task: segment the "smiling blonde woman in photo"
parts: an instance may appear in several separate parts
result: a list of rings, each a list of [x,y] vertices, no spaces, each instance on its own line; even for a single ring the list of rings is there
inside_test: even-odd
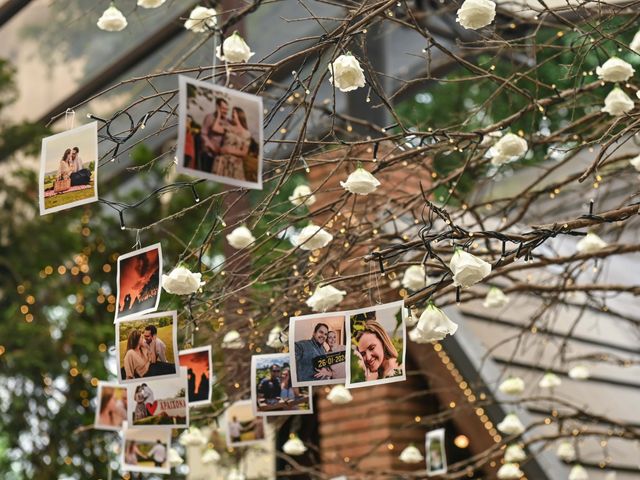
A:
[[[402,375],[403,370],[398,361],[398,353],[389,336],[383,327],[375,320],[367,320],[364,325],[364,329],[356,333],[355,338],[357,344],[352,346],[354,353],[358,358],[358,364],[365,374],[365,381],[369,381],[374,380]]]

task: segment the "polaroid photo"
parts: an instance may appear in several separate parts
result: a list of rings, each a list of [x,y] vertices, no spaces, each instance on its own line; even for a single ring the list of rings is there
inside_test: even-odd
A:
[[[123,431],[120,463],[122,471],[147,473],[170,474],[170,466],[168,456],[171,443],[171,429],[167,428],[160,429],[128,428],[125,427]]]
[[[159,304],[161,292],[162,250],[160,242],[155,244],[123,255],[118,257],[117,270],[117,287],[116,306],[114,322],[115,323],[129,316],[137,316],[156,311]]]
[[[98,171],[98,136],[97,121],[88,124],[44,138],[42,142],[39,178],[39,199],[40,215],[51,213],[98,201],[97,175]]]
[[[177,344],[177,311],[150,314],[143,317],[128,318],[116,324],[117,367],[120,383],[129,383],[136,382],[143,378],[150,379],[177,377],[179,364]]]
[[[262,190],[263,154],[263,103],[261,97],[186,77],[179,76],[179,119],[177,155],[178,163],[176,168],[178,172],[227,184],[252,189]]]
[[[128,424],[136,428],[187,428],[189,424],[189,410],[187,394],[187,369],[182,366],[179,370],[179,376],[172,378],[156,380],[145,380],[129,386],[128,391]]]
[[[127,420],[127,403],[128,399],[127,392],[127,386],[109,382],[99,381],[97,388],[97,404],[94,424],[94,428],[100,430],[120,431]]]
[[[251,373],[252,406],[254,415],[261,416],[294,415],[313,413],[313,403],[311,387],[293,387],[291,379],[291,366],[289,353],[277,354],[256,355],[252,356]]]
[[[186,367],[188,375],[188,400],[189,406],[194,406],[209,405],[211,402],[213,379],[211,345],[185,350],[179,351],[179,363],[181,367]]]
[[[347,337],[351,347],[347,359],[347,388],[355,388],[402,381],[406,380],[405,362],[406,352],[406,310],[402,301],[346,312]]]
[[[445,446],[445,428],[441,428],[426,433],[425,440],[426,464],[427,472],[427,476],[433,476],[447,473],[447,464]]]
[[[226,437],[227,445],[233,447],[246,446],[262,442],[266,438],[264,417],[254,415],[251,400],[242,400],[234,403],[228,407],[225,413]]]
[[[296,387],[305,386],[314,386],[336,384],[344,384],[346,380],[346,339],[345,312],[315,314],[289,318],[289,352],[292,352],[291,359],[291,367],[292,385]]]

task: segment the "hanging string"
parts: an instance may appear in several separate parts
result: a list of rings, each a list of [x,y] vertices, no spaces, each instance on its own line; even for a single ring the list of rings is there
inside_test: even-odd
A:
[[[65,128],[66,130],[70,130],[74,128],[75,126],[75,112],[73,109],[67,108],[65,112]]]
[[[134,250],[141,248],[140,235],[140,229],[136,229],[136,238],[135,243],[132,248]]]
[[[219,33],[217,30],[214,32],[213,39],[213,48],[212,75],[211,80],[214,85],[216,84],[216,75],[217,63],[217,59],[218,37]],[[220,46],[221,52],[221,56],[222,54],[222,41]]]

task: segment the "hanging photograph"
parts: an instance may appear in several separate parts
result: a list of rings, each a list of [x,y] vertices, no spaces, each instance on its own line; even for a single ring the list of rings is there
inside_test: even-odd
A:
[[[212,364],[211,345],[206,346],[185,350],[179,351],[179,363],[181,367],[187,368],[188,384],[188,400],[189,406],[209,405],[211,401],[212,385]]]
[[[240,92],[235,90],[180,76],[179,81],[179,131],[177,153],[178,162],[177,167],[178,172],[227,184],[252,189],[262,189],[263,131],[263,103],[261,97]]]
[[[350,353],[347,357],[347,367],[348,376],[346,386],[350,388],[354,388],[401,381],[406,380],[405,364],[406,344],[405,310],[403,301],[391,303],[347,312],[347,327],[350,340]]]
[[[116,356],[120,383],[134,382],[142,378],[165,378],[177,376],[179,365],[177,343],[177,316],[176,311],[151,314],[143,317],[128,318],[119,322],[116,326],[116,344],[118,352]]]
[[[447,473],[447,464],[445,448],[445,441],[444,437],[445,433],[444,427],[427,433],[425,439],[426,465],[428,476],[432,476]]]
[[[97,179],[98,151],[97,121],[44,138],[42,142],[39,183],[39,197],[40,215],[46,214],[97,201],[98,197]]]
[[[265,423],[263,417],[254,415],[250,400],[242,400],[234,403],[228,407],[225,413],[226,435],[227,445],[234,447],[251,445],[265,440]]]
[[[122,429],[123,423],[127,421],[127,387],[114,383],[99,381],[97,388],[97,404],[94,425],[94,429],[118,431]]]
[[[182,366],[179,370],[179,376],[166,379],[141,381],[128,387],[128,402],[129,406],[128,417],[129,425],[136,427],[153,427],[186,428],[189,424],[189,410],[187,398],[187,369]]]
[[[170,474],[170,466],[168,456],[171,440],[171,430],[167,428],[157,429],[133,428],[125,428],[123,432],[123,437],[121,464],[123,471],[133,472]]]
[[[293,386],[312,386],[334,384],[344,384],[346,380],[346,340],[345,316],[344,312],[316,314],[290,318],[289,329],[289,350],[291,354],[291,370]]]
[[[160,287],[162,267],[162,251],[160,242],[155,244],[123,255],[118,257],[117,272],[117,299],[115,315],[116,322],[129,316],[139,316],[143,314],[156,311],[159,304],[161,291]]]
[[[251,374],[252,401],[253,413],[258,416],[295,415],[313,413],[311,387],[293,387],[291,379],[291,369],[290,354],[282,354],[252,355]]]

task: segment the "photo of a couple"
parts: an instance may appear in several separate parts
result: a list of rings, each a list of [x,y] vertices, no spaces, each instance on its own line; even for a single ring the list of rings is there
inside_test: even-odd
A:
[[[141,318],[129,318],[118,323],[116,330],[117,336],[116,340],[119,350],[117,358],[121,382],[130,382],[142,378],[176,376],[179,363],[177,356],[177,337],[177,319],[176,312],[162,312]]]
[[[329,313],[331,314],[317,314],[290,318],[289,335],[290,351],[295,353],[292,357],[293,365],[293,386],[311,386],[344,383],[346,378],[345,315],[341,314]]]
[[[40,211],[41,215],[96,201],[98,200],[97,185],[96,181],[97,175],[98,152],[97,141],[97,123],[93,122],[78,128],[57,134],[43,139],[42,146],[40,172]]]
[[[211,378],[212,374],[211,345],[206,345],[208,346],[179,351],[179,362],[181,367],[187,368],[188,376],[188,401],[190,406],[197,406],[209,404],[211,400],[212,384]]]
[[[98,402],[94,424],[94,428],[102,430],[121,430],[123,423],[127,421],[127,387],[116,384],[99,381],[98,385],[97,400]]]
[[[226,437],[227,445],[235,447],[254,444],[265,439],[265,431],[264,418],[255,416],[252,411],[250,400],[242,400],[234,403],[228,407],[225,413],[226,425]]]
[[[180,77],[180,118],[178,148],[178,171],[184,173],[233,185],[262,190],[262,98],[185,77]]]
[[[311,387],[293,387],[291,376],[290,357],[288,353],[282,354],[252,355],[252,397],[254,414],[260,416],[305,414],[313,413]]]
[[[153,430],[134,428],[129,428],[124,431],[121,462],[123,471],[136,472],[159,473],[170,473],[170,466],[168,460],[168,455],[171,439],[171,432],[169,429]]]
[[[117,266],[117,301],[115,315],[115,321],[131,316],[137,316],[157,310],[160,298],[160,283],[162,268],[162,252],[160,242],[150,246],[119,256]]]

